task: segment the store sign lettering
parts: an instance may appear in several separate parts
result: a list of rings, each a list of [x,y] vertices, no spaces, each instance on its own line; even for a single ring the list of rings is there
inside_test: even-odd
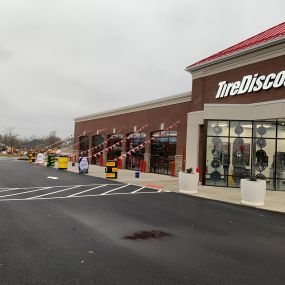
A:
[[[261,90],[268,90],[272,88],[277,88],[285,86],[285,70],[278,73],[272,73],[266,76],[257,74],[244,76],[242,80],[231,83],[229,83],[226,81],[219,82],[219,87],[216,96],[217,99],[226,97],[244,94],[246,93],[257,92]]]

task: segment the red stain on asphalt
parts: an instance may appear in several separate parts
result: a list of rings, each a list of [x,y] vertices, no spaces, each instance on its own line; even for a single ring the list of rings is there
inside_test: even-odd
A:
[[[152,184],[147,184],[143,185],[143,186],[156,189],[160,189],[164,188],[164,186]]]

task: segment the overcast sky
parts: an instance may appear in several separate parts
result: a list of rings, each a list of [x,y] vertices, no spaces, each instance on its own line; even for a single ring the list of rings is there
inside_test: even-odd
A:
[[[262,1],[258,0],[220,1],[186,0],[0,0],[0,134],[7,127],[14,127],[17,134],[28,137],[32,135],[43,136],[55,129],[60,136],[72,135],[74,126],[73,117],[106,110],[175,94],[191,90],[191,76],[183,70],[186,66],[284,21],[285,0]]]

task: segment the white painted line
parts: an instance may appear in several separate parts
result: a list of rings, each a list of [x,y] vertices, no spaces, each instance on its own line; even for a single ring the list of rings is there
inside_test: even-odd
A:
[[[42,188],[47,187],[51,187],[49,186],[34,186],[32,187],[24,187],[20,188],[22,187],[12,188],[0,188],[0,190],[4,190],[6,191],[10,190],[29,189]],[[68,187],[77,186],[79,186],[74,184],[72,185],[68,185],[52,186],[52,188]],[[100,184],[98,183],[92,183],[94,184],[78,185],[81,186],[89,186],[102,185],[106,185],[101,183]],[[110,185],[122,185],[122,183],[117,183],[115,184],[107,184]]]
[[[120,187],[118,187],[114,189],[108,191],[101,194],[99,195],[107,195],[112,192],[117,190],[120,189],[124,188],[130,185],[131,184],[127,184],[125,185],[124,185]]]
[[[58,197],[50,197],[34,199],[37,200],[53,199],[57,199],[73,198],[96,197],[100,197],[104,196],[109,197],[107,196],[124,195],[131,195],[148,194],[157,194],[160,192],[138,192],[134,194],[126,192],[124,193],[112,193],[107,195],[97,194],[91,195],[93,194],[85,195],[76,196],[68,197],[70,196]],[[27,200],[26,198],[25,200]]]
[[[33,199],[43,197],[49,195],[50,195],[61,192],[70,190],[76,188],[80,187],[83,185],[78,185],[73,187],[67,188],[60,190],[54,192],[48,193],[41,195],[28,198],[26,199]],[[52,188],[51,186],[50,188]]]
[[[155,190],[159,191],[158,190],[164,191],[168,191],[163,189],[166,189],[164,187],[160,188],[152,187],[145,185],[143,186],[146,188]],[[130,184],[134,186],[142,187],[142,185],[134,184]],[[171,192],[170,190],[169,192]]]
[[[15,188],[11,188],[7,187],[3,188],[4,187],[0,188],[0,190],[11,189],[17,189]]]
[[[138,189],[130,193],[136,193],[145,188],[145,186],[141,187]]]
[[[6,189],[2,188],[0,188],[5,190],[0,190],[0,194],[2,192],[11,191],[20,189],[18,188],[4,188]],[[36,187],[35,186],[35,188],[36,188]]]
[[[12,196],[20,195],[28,193],[32,193],[33,192],[45,190],[53,187],[45,187],[43,188],[42,188],[34,190],[26,191],[18,193],[11,194],[3,196],[0,196],[0,198],[2,198]]]
[[[7,201],[30,201],[45,200],[64,199],[80,198],[93,197],[101,197],[106,196],[104,197],[119,195],[130,195],[149,194],[157,194],[160,192],[138,192],[134,194],[130,193],[113,193],[106,195],[99,194],[89,195],[73,196],[71,197],[67,196],[49,197],[38,198],[30,199],[32,198],[16,199],[18,198],[12,199],[0,199],[0,202]],[[162,191],[161,193],[163,193]]]
[[[156,194],[160,192],[144,192],[130,193],[124,192],[126,193],[112,193],[105,196],[120,195],[131,195],[146,194]],[[80,196],[83,197],[88,197],[88,195],[84,196]]]
[[[45,178],[50,179],[54,179],[52,180],[60,179],[57,177],[49,176]]]
[[[66,197],[73,197],[80,194],[90,191],[96,189],[101,188],[108,185],[109,184],[102,184],[104,185],[97,186],[86,190],[70,195]]]
[[[50,186],[48,186],[44,187],[44,186],[40,187],[35,187],[21,188],[12,188],[5,190],[1,190],[0,193],[10,191],[21,190],[23,190],[36,189],[34,190],[39,189],[45,188]]]

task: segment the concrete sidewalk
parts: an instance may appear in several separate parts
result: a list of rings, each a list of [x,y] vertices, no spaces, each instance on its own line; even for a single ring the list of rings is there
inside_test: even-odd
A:
[[[135,178],[135,171],[132,170],[120,169],[118,175],[117,181],[127,183],[138,185],[164,189],[173,192],[179,192],[179,184],[178,177],[173,177],[165,175],[150,173],[140,173],[140,178]],[[236,204],[240,204],[241,197],[240,196],[240,188],[233,188],[217,187],[200,185],[198,189],[198,194],[190,194],[193,196],[204,198]],[[271,191],[267,190],[265,200],[265,205],[257,208],[284,213],[285,213],[285,191]],[[101,167],[96,165],[90,165],[89,171],[88,175],[93,176],[105,178],[105,167]],[[68,170],[72,172],[78,172],[78,165],[72,167],[70,163]]]

